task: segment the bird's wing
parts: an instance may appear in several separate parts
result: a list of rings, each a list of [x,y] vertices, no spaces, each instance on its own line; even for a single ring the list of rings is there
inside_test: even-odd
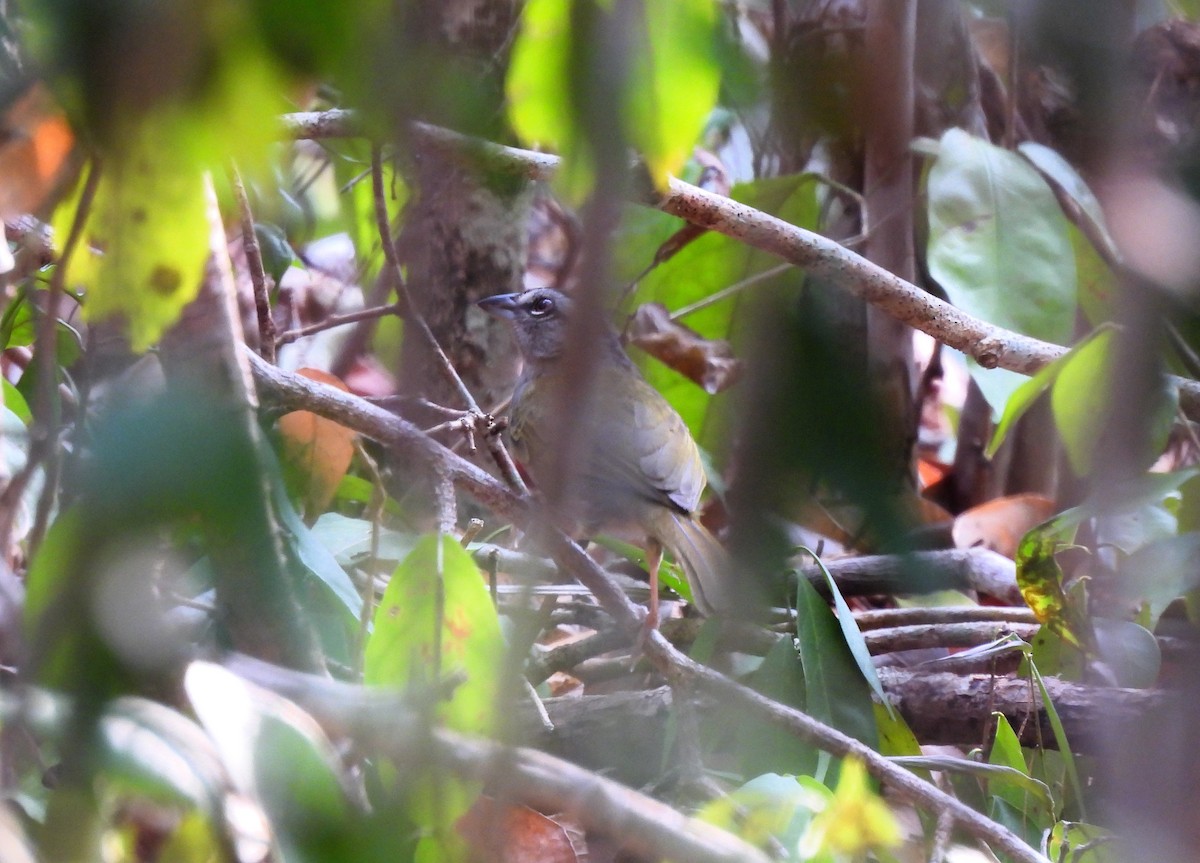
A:
[[[602,483],[622,484],[640,497],[686,512],[695,511],[705,484],[705,477],[698,449],[679,414],[638,374],[629,375],[624,369],[603,372],[598,382],[596,420],[590,432],[592,452],[590,463],[593,478]]]

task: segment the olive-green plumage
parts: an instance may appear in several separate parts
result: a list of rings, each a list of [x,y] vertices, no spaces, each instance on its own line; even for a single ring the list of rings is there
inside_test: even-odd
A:
[[[622,349],[616,333],[606,326],[585,410],[568,424],[559,416],[564,404],[561,391],[568,379],[562,360],[573,303],[570,298],[552,289],[539,288],[516,294],[498,295],[479,302],[483,310],[512,323],[524,364],[512,398],[509,432],[517,456],[535,482],[552,474],[557,453],[555,437],[568,432],[580,436],[579,464],[571,466],[559,517],[579,533],[606,532],[646,546],[652,575],[656,577],[658,544],[669,549],[686,573],[697,609],[708,615],[731,608],[727,557],[722,547],[694,516],[706,482],[698,449],[680,415],[646,381]]]

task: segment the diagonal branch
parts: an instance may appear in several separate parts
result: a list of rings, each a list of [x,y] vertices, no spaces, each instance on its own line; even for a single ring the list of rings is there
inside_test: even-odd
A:
[[[984,368],[1003,368],[1030,376],[1067,352],[1065,347],[1025,336],[976,318],[891,273],[832,240],[715,193],[672,178],[666,193],[644,202],[698,226],[714,230],[779,257],[868,302],[895,318],[974,358]],[[547,179],[556,172],[561,161],[554,156],[473,139],[438,127],[415,123],[413,130],[426,146],[438,147],[465,160],[486,164],[487,168],[533,179]],[[354,113],[342,111],[285,115],[283,123],[285,131],[295,137],[346,137],[360,134]],[[1181,406],[1190,418],[1200,418],[1200,382],[1172,376],[1168,380],[1179,387]]]

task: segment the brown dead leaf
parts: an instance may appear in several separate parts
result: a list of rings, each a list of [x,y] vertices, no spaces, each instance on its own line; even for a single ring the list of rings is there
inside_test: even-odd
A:
[[[284,458],[301,479],[303,497],[307,513],[320,513],[327,507],[349,467],[354,453],[354,432],[340,424],[306,411],[294,411],[279,418],[279,430],[283,444]],[[300,368],[297,374],[345,391],[349,390],[338,378],[326,372],[309,368]]]
[[[1029,530],[1052,516],[1055,511],[1054,502],[1041,495],[1027,493],[994,499],[963,512],[955,520],[951,535],[957,548],[985,547],[1014,560],[1020,541]]]
[[[742,363],[733,356],[731,347],[726,340],[707,340],[685,326],[671,320],[667,309],[659,303],[646,303],[636,310],[627,330],[631,342],[696,383],[710,394],[718,393],[733,385],[740,376]]]
[[[576,847],[571,834],[582,834],[577,827],[571,827],[524,806],[502,804],[489,797],[484,796],[479,798],[469,811],[458,822],[457,829],[470,847],[470,859],[476,863],[576,863],[587,856]]]

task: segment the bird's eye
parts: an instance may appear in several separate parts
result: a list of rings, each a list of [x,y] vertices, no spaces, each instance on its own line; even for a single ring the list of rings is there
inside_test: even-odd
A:
[[[530,303],[529,308],[530,313],[535,316],[543,316],[549,313],[554,308],[554,303],[552,299],[546,296],[542,296],[535,299]]]

